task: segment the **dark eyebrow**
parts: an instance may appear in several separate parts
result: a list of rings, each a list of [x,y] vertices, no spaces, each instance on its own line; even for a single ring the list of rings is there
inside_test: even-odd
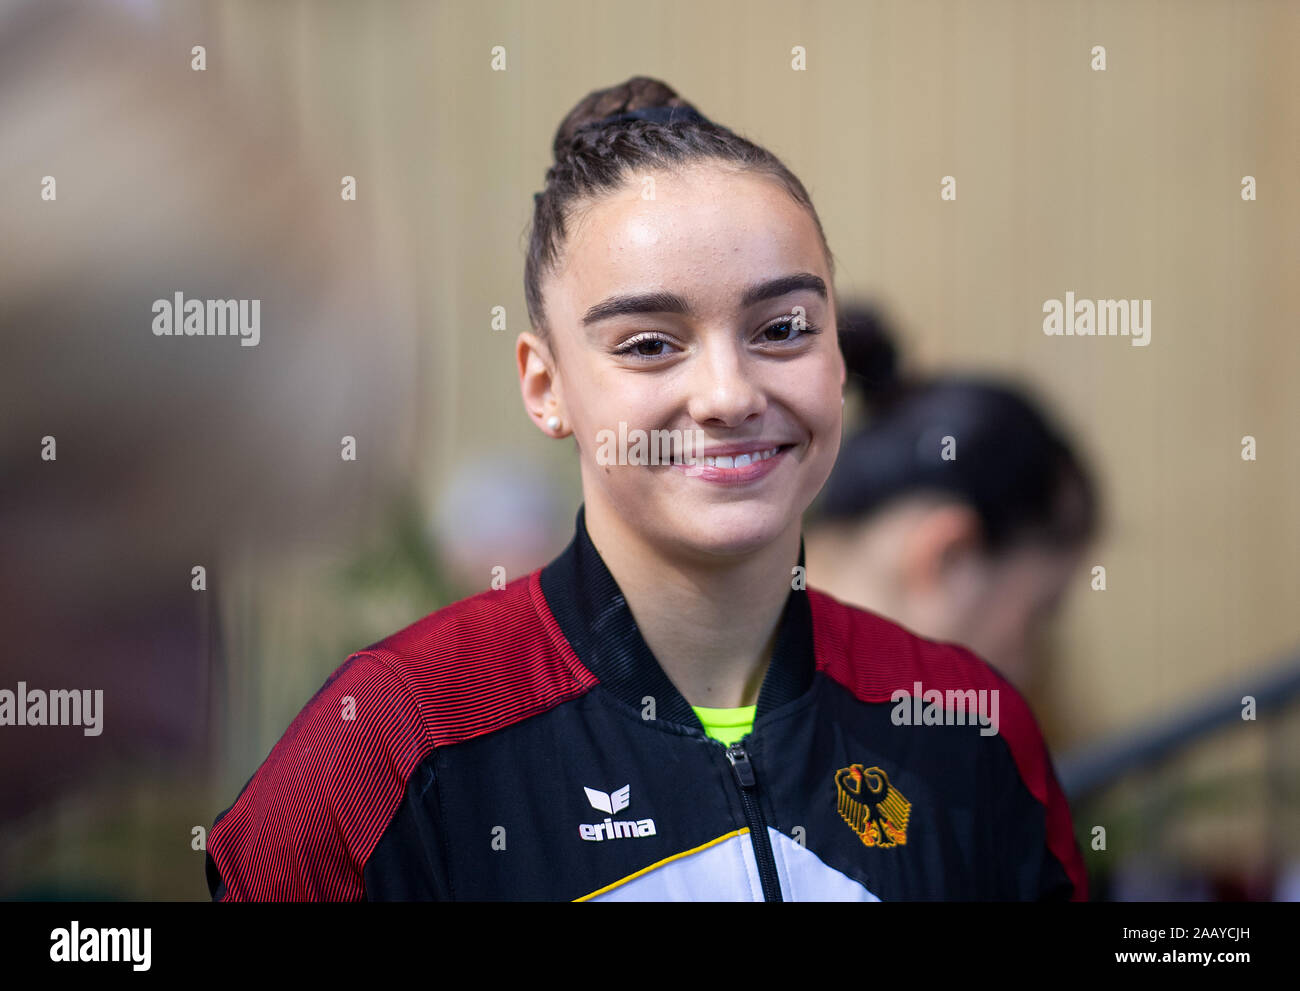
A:
[[[640,313],[677,313],[690,315],[691,310],[685,300],[677,294],[665,291],[653,291],[641,294],[631,294],[611,297],[591,307],[584,316],[582,322],[584,327],[615,316]]]
[[[810,273],[798,273],[781,277],[749,287],[742,295],[741,303],[742,307],[748,307],[756,303],[806,289],[817,293],[823,301],[827,301],[827,291],[824,281],[819,277]]]
[[[674,293],[666,291],[653,291],[640,294],[631,294],[611,297],[591,307],[584,316],[582,322],[584,326],[619,315],[643,313],[675,313],[689,315],[693,312],[685,299]],[[797,291],[806,290],[815,292],[825,301],[827,297],[827,290],[823,279],[811,273],[796,273],[756,284],[747,288],[742,294],[740,302],[743,308]]]

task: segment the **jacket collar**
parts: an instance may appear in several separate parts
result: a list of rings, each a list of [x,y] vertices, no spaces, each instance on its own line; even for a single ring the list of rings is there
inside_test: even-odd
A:
[[[566,549],[540,572],[541,590],[555,619],[581,663],[597,677],[603,687],[628,704],[642,710],[646,696],[654,697],[656,718],[703,730],[692,708],[664,672],[642,636],[619,587],[590,538],[585,525],[585,505],[578,508],[574,537]],[[811,614],[807,591],[791,589],[780,621],[771,661],[758,696],[756,719],[805,693],[811,685],[815,669]],[[804,548],[801,536],[798,564],[804,566]]]

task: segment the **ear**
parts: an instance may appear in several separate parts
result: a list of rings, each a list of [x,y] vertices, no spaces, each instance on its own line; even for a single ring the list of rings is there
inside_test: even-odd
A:
[[[534,332],[521,332],[516,343],[516,359],[522,398],[527,413],[548,437],[557,435],[545,427],[545,422],[551,415],[558,415],[563,422],[565,416],[559,394],[559,384],[551,351],[545,342]]]
[[[909,532],[904,543],[900,573],[907,593],[933,593],[941,587],[956,565],[978,553],[982,544],[982,528],[977,512],[965,505],[948,501],[925,511]]]

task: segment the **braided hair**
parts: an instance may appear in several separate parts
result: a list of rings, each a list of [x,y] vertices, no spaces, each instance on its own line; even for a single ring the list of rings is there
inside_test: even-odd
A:
[[[639,75],[613,87],[594,91],[578,102],[560,124],[553,141],[554,162],[547,171],[544,189],[536,194],[524,275],[526,301],[532,325],[543,338],[548,334],[541,288],[542,277],[555,265],[566,239],[566,222],[575,207],[588,199],[617,190],[642,170],[676,170],[698,161],[714,161],[736,170],[769,176],[781,184],[793,199],[808,211],[816,226],[833,277],[834,265],[820,220],[803,184],[776,156],[703,115],[662,81]],[[681,114],[635,113],[656,108],[680,108]]]

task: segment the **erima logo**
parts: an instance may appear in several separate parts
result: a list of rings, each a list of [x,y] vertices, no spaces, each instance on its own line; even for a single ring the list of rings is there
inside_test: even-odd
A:
[[[627,807],[630,803],[630,784],[614,792],[607,793],[584,786],[584,790],[592,807],[598,810],[612,815]]]
[[[601,822],[593,824],[580,824],[579,831],[581,838],[588,841],[601,841],[608,839],[641,837],[656,835],[654,819],[630,820],[614,820],[607,818]],[[597,810],[612,815],[630,806],[630,783],[613,792],[609,793],[584,786],[584,790],[591,806]]]

